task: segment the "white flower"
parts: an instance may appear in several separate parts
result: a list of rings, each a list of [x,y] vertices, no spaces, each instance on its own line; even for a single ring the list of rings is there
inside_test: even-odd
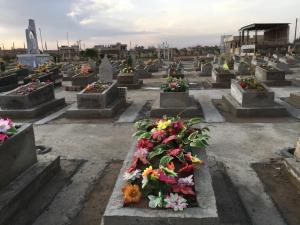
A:
[[[0,133],[2,133],[6,134],[9,129],[11,129],[12,125],[10,120],[0,119]]]
[[[179,178],[178,181],[179,184],[189,186],[193,186],[194,184],[193,179],[193,175],[190,175],[190,176],[183,178]]]
[[[184,208],[187,208],[188,204],[186,199],[180,196],[176,193],[176,194],[171,193],[168,197],[167,195],[166,198],[164,200],[166,204],[165,208],[171,208],[175,211],[183,211]]]
[[[157,207],[161,208],[163,205],[163,199],[161,193],[160,191],[158,196],[150,195],[148,196],[149,200],[150,200],[148,205],[149,205],[150,208],[157,208]]]
[[[131,173],[127,172],[124,173],[123,178],[125,181],[134,181],[139,178],[141,177],[141,170],[137,169],[132,172]]]

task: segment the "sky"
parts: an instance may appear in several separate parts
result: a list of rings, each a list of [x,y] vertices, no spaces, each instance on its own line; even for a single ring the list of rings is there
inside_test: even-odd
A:
[[[69,35],[69,43],[72,44],[79,40],[87,47],[92,47],[96,44],[112,44],[120,42],[133,46],[137,45],[152,46],[157,46],[163,42],[168,42],[171,47],[185,47],[197,45],[218,45],[222,34],[237,34],[240,27],[253,23],[284,22],[291,23],[290,30],[290,40],[294,39],[295,18],[300,18],[300,0],[0,0],[0,46],[3,42],[6,49],[10,49],[14,42],[15,47],[23,47],[25,40],[25,30],[28,25],[28,18],[35,20],[37,30],[41,28],[43,40],[47,42],[48,49],[56,49],[57,44],[62,45],[67,45],[67,31]]]

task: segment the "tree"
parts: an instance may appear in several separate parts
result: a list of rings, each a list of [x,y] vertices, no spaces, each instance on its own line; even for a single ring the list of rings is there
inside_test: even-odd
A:
[[[93,59],[97,60],[99,58],[98,51],[94,48],[89,48],[85,50],[85,56],[90,58]]]

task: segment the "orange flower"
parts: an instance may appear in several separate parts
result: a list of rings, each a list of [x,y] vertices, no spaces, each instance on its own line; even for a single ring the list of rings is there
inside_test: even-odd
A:
[[[150,166],[144,170],[142,176],[145,177],[146,177],[153,172],[153,170],[152,166]]]
[[[151,174],[151,178],[156,179],[160,178],[159,177],[158,171],[157,170],[153,170]]]
[[[127,184],[126,186],[122,188],[122,190],[124,198],[124,204],[137,203],[140,201],[142,195],[140,189],[138,185]]]

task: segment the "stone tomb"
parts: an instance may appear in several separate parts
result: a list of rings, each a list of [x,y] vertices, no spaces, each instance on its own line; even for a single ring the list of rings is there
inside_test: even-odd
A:
[[[234,62],[234,71],[238,72],[237,73],[237,75],[251,75],[250,65],[244,62]]]
[[[37,89],[30,93],[23,95],[19,95],[15,94],[15,91],[22,87],[16,89],[6,93],[0,96],[0,108],[1,106],[0,115],[1,117],[18,118],[35,118],[44,115],[53,110],[61,108],[65,105],[65,99],[63,98],[55,99],[54,88],[54,84],[50,83],[44,86]]]
[[[133,72],[134,73],[126,73],[120,72],[117,77],[117,82],[119,87],[127,87],[129,89],[137,89],[141,88],[143,84],[143,80],[140,80],[137,73]]]
[[[92,83],[96,81],[97,79],[97,74],[94,72],[93,72],[86,75],[78,74],[72,77],[71,80],[71,86],[65,86],[65,90],[68,91],[80,91],[86,87],[87,85]]]
[[[255,75],[255,76],[258,81],[260,81],[269,86],[287,86],[291,85],[291,81],[287,81],[285,78],[285,72],[277,69],[273,67],[267,66],[256,66]]]
[[[16,73],[13,73],[9,74],[4,74],[0,75],[0,92],[3,92],[8,91],[14,89],[18,86],[18,77]]]
[[[289,65],[287,63],[280,61],[269,60],[268,63],[268,65],[277,69],[283,71],[288,74],[288,73],[292,73],[292,71],[290,69]]]
[[[59,157],[37,158],[36,151],[34,133],[32,124],[24,124],[18,125],[17,133],[0,144],[0,224],[10,224],[10,218],[15,215],[16,212],[25,208],[32,197],[34,197],[44,184],[45,184],[60,170],[60,161]]]
[[[77,94],[77,106],[72,107],[66,111],[65,116],[69,118],[108,118],[112,117],[116,114],[119,109],[125,108],[126,104],[126,99],[120,95],[118,86],[116,81],[114,81],[109,88],[101,93],[86,93],[86,89],[82,90],[81,92]]]
[[[188,91],[184,92],[165,92],[161,91],[160,93],[160,97],[153,105],[150,114],[150,116],[156,118],[161,117],[165,115],[170,116],[174,116],[181,115],[181,117],[187,117],[185,118],[193,117],[202,116],[202,113],[201,106],[198,101],[195,100],[193,96],[190,96]]]
[[[211,63],[201,63],[201,70],[199,75],[202,76],[210,76],[212,75],[212,71],[213,67]]]
[[[163,210],[146,208],[123,207],[123,200],[122,187],[126,184],[122,177],[124,172],[129,166],[132,160],[135,149],[135,142],[131,148],[124,162],[113,191],[103,216],[102,221],[102,225],[139,225],[143,224],[148,225],[161,225],[166,224],[179,225],[183,224],[192,225],[219,225],[219,220],[214,191],[212,187],[212,179],[209,170],[207,158],[205,150],[199,150],[198,156],[205,161],[204,165],[197,167],[194,172],[195,184],[195,189],[198,207],[194,207],[185,209],[181,212],[175,212],[172,210],[167,209]]]
[[[231,87],[231,93],[223,96],[222,98],[223,102],[232,114],[237,117],[274,117],[287,116],[287,112],[285,108],[274,101],[274,93],[266,85],[262,84],[266,90],[266,91],[251,90],[247,89],[246,90],[242,88],[237,80],[232,80]]]
[[[212,71],[212,81],[211,86],[214,88],[230,88],[231,83],[231,79],[234,79],[235,77],[234,73],[231,71],[230,70],[226,71],[219,72],[216,68],[213,68]]]

